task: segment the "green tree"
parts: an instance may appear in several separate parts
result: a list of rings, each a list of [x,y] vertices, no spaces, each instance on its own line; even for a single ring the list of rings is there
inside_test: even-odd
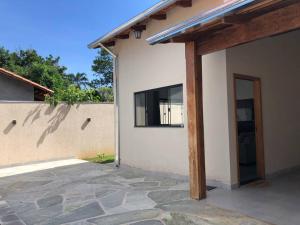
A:
[[[51,55],[45,58],[39,55],[36,51],[31,49],[25,50],[21,50],[13,52],[10,52],[2,47],[0,50],[0,67],[4,68],[23,76],[26,78],[45,86],[53,90],[62,88],[66,88],[69,84],[68,79],[67,80],[65,72],[67,68],[59,65],[60,58],[56,56],[56,58]]]
[[[92,71],[96,74],[93,75],[96,76],[96,79],[91,82],[91,85],[95,88],[102,86],[108,87],[112,87],[113,79],[113,60],[112,56],[105,51],[103,50],[99,50],[98,54],[94,60],[93,63],[92,67]]]
[[[71,82],[71,83],[75,84],[80,90],[83,86],[85,88],[90,84],[86,74],[84,73],[78,73],[74,74],[70,74],[68,75]]]
[[[99,97],[101,102],[113,102],[114,100],[113,89],[110,87],[100,87],[98,90]]]
[[[54,94],[45,98],[50,103],[55,105],[62,101],[71,104],[78,102],[109,102],[113,101],[112,84],[112,59],[108,54],[103,51],[99,52],[99,56],[94,60],[93,69],[97,73],[96,78],[90,83],[85,73],[66,74],[67,68],[60,65],[60,58],[50,55],[46,57],[42,57],[34,49],[20,50],[11,52],[0,46],[0,67],[1,67],[16,73],[53,90]]]

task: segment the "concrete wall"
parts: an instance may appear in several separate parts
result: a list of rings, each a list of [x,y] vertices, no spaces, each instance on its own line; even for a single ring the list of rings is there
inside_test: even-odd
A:
[[[186,91],[186,84],[185,49],[184,44],[173,44],[150,46],[145,39],[166,28],[223,3],[221,0],[195,0],[191,8],[176,7],[167,13],[167,20],[160,21],[152,20],[147,24],[147,30],[143,32],[142,39],[136,40],[131,33],[129,40],[118,40],[114,49],[119,58],[119,64],[118,69],[120,92],[120,139],[121,163],[149,170],[168,172],[184,175],[188,175],[188,149],[187,132]],[[183,84],[184,100],[184,128],[134,128],[134,92],[167,86],[176,84]],[[208,152],[208,160],[207,165],[211,165],[215,168],[208,169],[208,179],[211,171],[213,180],[217,179],[228,180],[228,174],[221,170],[215,171],[216,164],[213,156]],[[207,83],[211,78],[207,75]],[[215,79],[217,74],[215,73],[212,79]],[[219,93],[219,89],[213,89]],[[206,143],[209,145],[215,145],[211,143]],[[214,142],[213,138],[209,141]],[[226,88],[225,82],[223,88]]]
[[[1,100],[10,101],[33,101],[34,99],[34,88],[30,85],[24,83],[24,82],[14,79],[11,78],[6,75],[4,75],[0,74],[0,102]]]
[[[206,172],[208,184],[229,188],[231,184],[230,154],[229,145],[229,135],[228,112],[227,82],[226,63],[226,51],[220,51],[203,57],[202,69],[203,73],[203,97],[204,125],[205,147],[205,154]]]
[[[0,141],[1,145],[0,150],[0,167],[15,164],[21,164],[38,161],[52,160],[76,157],[82,158],[94,156],[98,153],[105,153],[110,154],[114,153],[114,116],[112,104],[81,104],[72,106],[64,105],[60,105],[53,107],[47,104],[29,103],[0,103]],[[11,120],[16,120],[17,124],[13,125]],[[91,122],[87,123],[87,118],[91,118]]]
[[[263,121],[264,131],[266,170],[266,174],[272,174],[282,170],[300,165],[300,125],[299,121],[300,109],[299,97],[300,97],[299,87],[300,81],[300,66],[299,61],[300,47],[299,43],[300,37],[300,32],[297,31],[275,37],[265,39],[248,44],[240,46],[227,50],[228,91],[229,101],[230,144],[231,154],[231,163],[233,178],[231,183],[237,183],[236,150],[236,138],[234,112],[234,108],[233,73],[255,76],[261,78],[262,84]]]

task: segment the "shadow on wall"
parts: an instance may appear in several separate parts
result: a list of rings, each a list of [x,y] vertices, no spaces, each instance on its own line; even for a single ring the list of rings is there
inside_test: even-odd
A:
[[[70,105],[61,105],[57,110],[55,115],[48,121],[49,125],[46,129],[42,134],[37,143],[37,147],[39,147],[44,141],[48,135],[56,131],[59,127],[62,121],[64,121],[70,111],[71,107]],[[54,106],[53,109],[49,109],[49,107],[46,111],[46,115],[47,113],[49,114],[54,111]]]
[[[44,106],[40,105],[38,106],[33,110],[30,111],[25,119],[23,123],[23,126],[27,123],[30,118],[33,117],[31,123],[32,123],[40,117],[40,113],[43,107]]]
[[[91,118],[87,118],[83,124],[82,123],[81,130],[84,130],[88,125],[91,121]]]
[[[8,125],[3,131],[3,132],[6,136],[12,129],[12,128],[16,125],[13,121],[8,124]]]

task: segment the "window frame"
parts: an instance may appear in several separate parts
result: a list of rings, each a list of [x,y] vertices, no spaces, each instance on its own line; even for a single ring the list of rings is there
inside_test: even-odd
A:
[[[154,91],[158,91],[162,89],[168,89],[168,99],[170,103],[170,95],[169,91],[171,88],[182,87],[182,95],[183,93],[183,85],[182,83],[180,84],[173,85],[161,87],[159,88],[155,88],[143,91],[134,92],[133,99],[134,97],[134,127],[137,128],[184,128],[184,121],[183,119],[183,123],[179,125],[156,125],[152,126],[146,125],[137,125],[136,110],[136,95],[141,94],[145,94],[145,105],[147,105],[147,99],[146,97],[147,93]],[[184,97],[182,100],[182,105],[184,105]],[[184,107],[182,113],[184,114]],[[147,111],[148,110],[145,110],[145,115]],[[147,118],[146,114],[145,117],[146,118]]]

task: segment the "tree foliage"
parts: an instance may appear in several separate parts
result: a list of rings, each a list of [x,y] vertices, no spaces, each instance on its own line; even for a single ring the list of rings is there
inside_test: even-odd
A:
[[[108,62],[110,56],[106,55],[99,55],[95,60],[93,66],[99,73],[103,74],[90,82],[85,73],[80,73],[72,74],[66,72],[68,68],[60,65],[60,58],[50,55],[46,57],[42,57],[34,49],[22,50],[11,52],[0,46],[0,67],[16,73],[53,90],[55,94],[46,97],[46,101],[55,105],[61,102],[66,102],[69,104],[73,104],[79,102],[109,102],[113,101],[112,86],[109,82],[110,70],[112,74],[112,63]],[[96,61],[98,66],[94,65]]]
[[[108,87],[112,87],[113,81],[113,61],[112,56],[105,51],[104,50],[100,50],[99,49],[98,54],[93,62],[92,69],[92,71],[94,71],[96,79],[92,80],[92,82],[91,82],[93,87],[98,87],[103,86]]]

